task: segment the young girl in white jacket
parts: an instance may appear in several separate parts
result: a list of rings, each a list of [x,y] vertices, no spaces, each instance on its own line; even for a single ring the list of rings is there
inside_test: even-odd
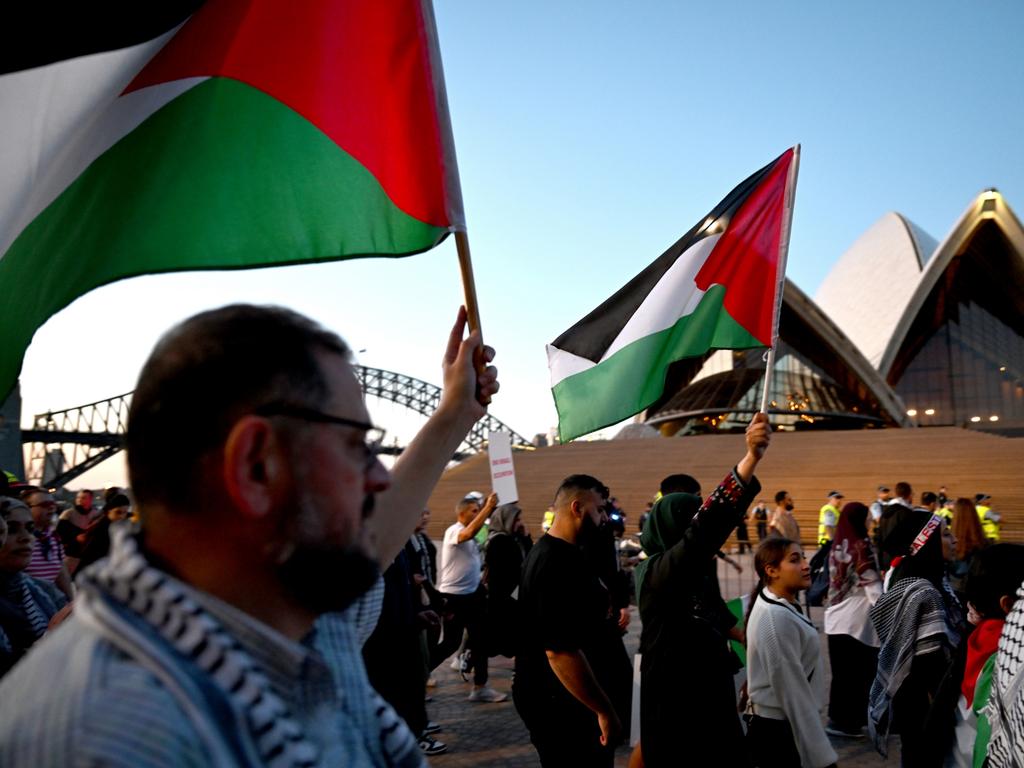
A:
[[[810,587],[810,570],[799,543],[782,538],[769,538],[761,544],[755,556],[755,568],[760,579],[751,596],[751,604],[746,625],[749,705],[748,746],[755,765],[761,768],[823,768],[836,764],[837,756],[826,735],[820,713],[824,703],[825,677],[818,632],[796,604],[798,593]]]

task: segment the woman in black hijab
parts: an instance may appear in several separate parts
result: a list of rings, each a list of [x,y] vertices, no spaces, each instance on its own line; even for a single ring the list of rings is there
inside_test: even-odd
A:
[[[935,764],[945,747],[926,738],[925,729],[932,703],[959,643],[962,614],[958,601],[945,579],[945,563],[955,553],[955,541],[942,517],[922,511],[900,507],[892,511],[892,521],[882,541],[882,548],[891,558],[886,590],[870,612],[881,643],[877,671],[870,693],[868,729],[879,752],[885,757],[890,729],[901,735],[901,762],[905,767]]]

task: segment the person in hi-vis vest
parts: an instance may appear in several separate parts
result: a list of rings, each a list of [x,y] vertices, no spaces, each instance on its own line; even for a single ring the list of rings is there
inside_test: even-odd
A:
[[[975,494],[975,507],[980,520],[985,537],[991,542],[998,542],[1000,539],[1000,527],[1001,515],[990,506],[991,498],[990,494],[980,493]]]
[[[819,546],[823,546],[832,540],[839,516],[839,506],[844,497],[839,491],[832,490],[828,495],[828,500],[826,504],[821,507],[819,513],[818,542]]]

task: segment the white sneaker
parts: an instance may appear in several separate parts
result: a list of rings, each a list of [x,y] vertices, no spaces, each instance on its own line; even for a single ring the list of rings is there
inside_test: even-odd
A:
[[[479,688],[474,688],[472,692],[468,695],[468,700],[473,702],[488,703],[496,703],[506,701],[508,697],[507,694],[500,693],[486,685]]]
[[[446,744],[433,738],[433,737],[425,733],[420,736],[418,742],[422,753],[426,755],[431,756],[445,753],[448,749]]]

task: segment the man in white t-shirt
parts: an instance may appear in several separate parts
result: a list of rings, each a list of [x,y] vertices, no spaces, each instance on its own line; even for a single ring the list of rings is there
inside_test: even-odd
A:
[[[432,649],[430,668],[434,668],[454,652],[461,642],[464,629],[468,636],[469,667],[473,670],[473,690],[468,697],[471,702],[499,702],[507,699],[507,695],[496,692],[488,686],[488,651],[485,635],[486,590],[481,582],[481,559],[478,546],[474,538],[496,506],[498,497],[492,492],[481,507],[479,494],[474,493],[466,496],[456,507],[457,519],[445,532],[441,549],[441,558],[437,588],[445,601],[442,641]]]

